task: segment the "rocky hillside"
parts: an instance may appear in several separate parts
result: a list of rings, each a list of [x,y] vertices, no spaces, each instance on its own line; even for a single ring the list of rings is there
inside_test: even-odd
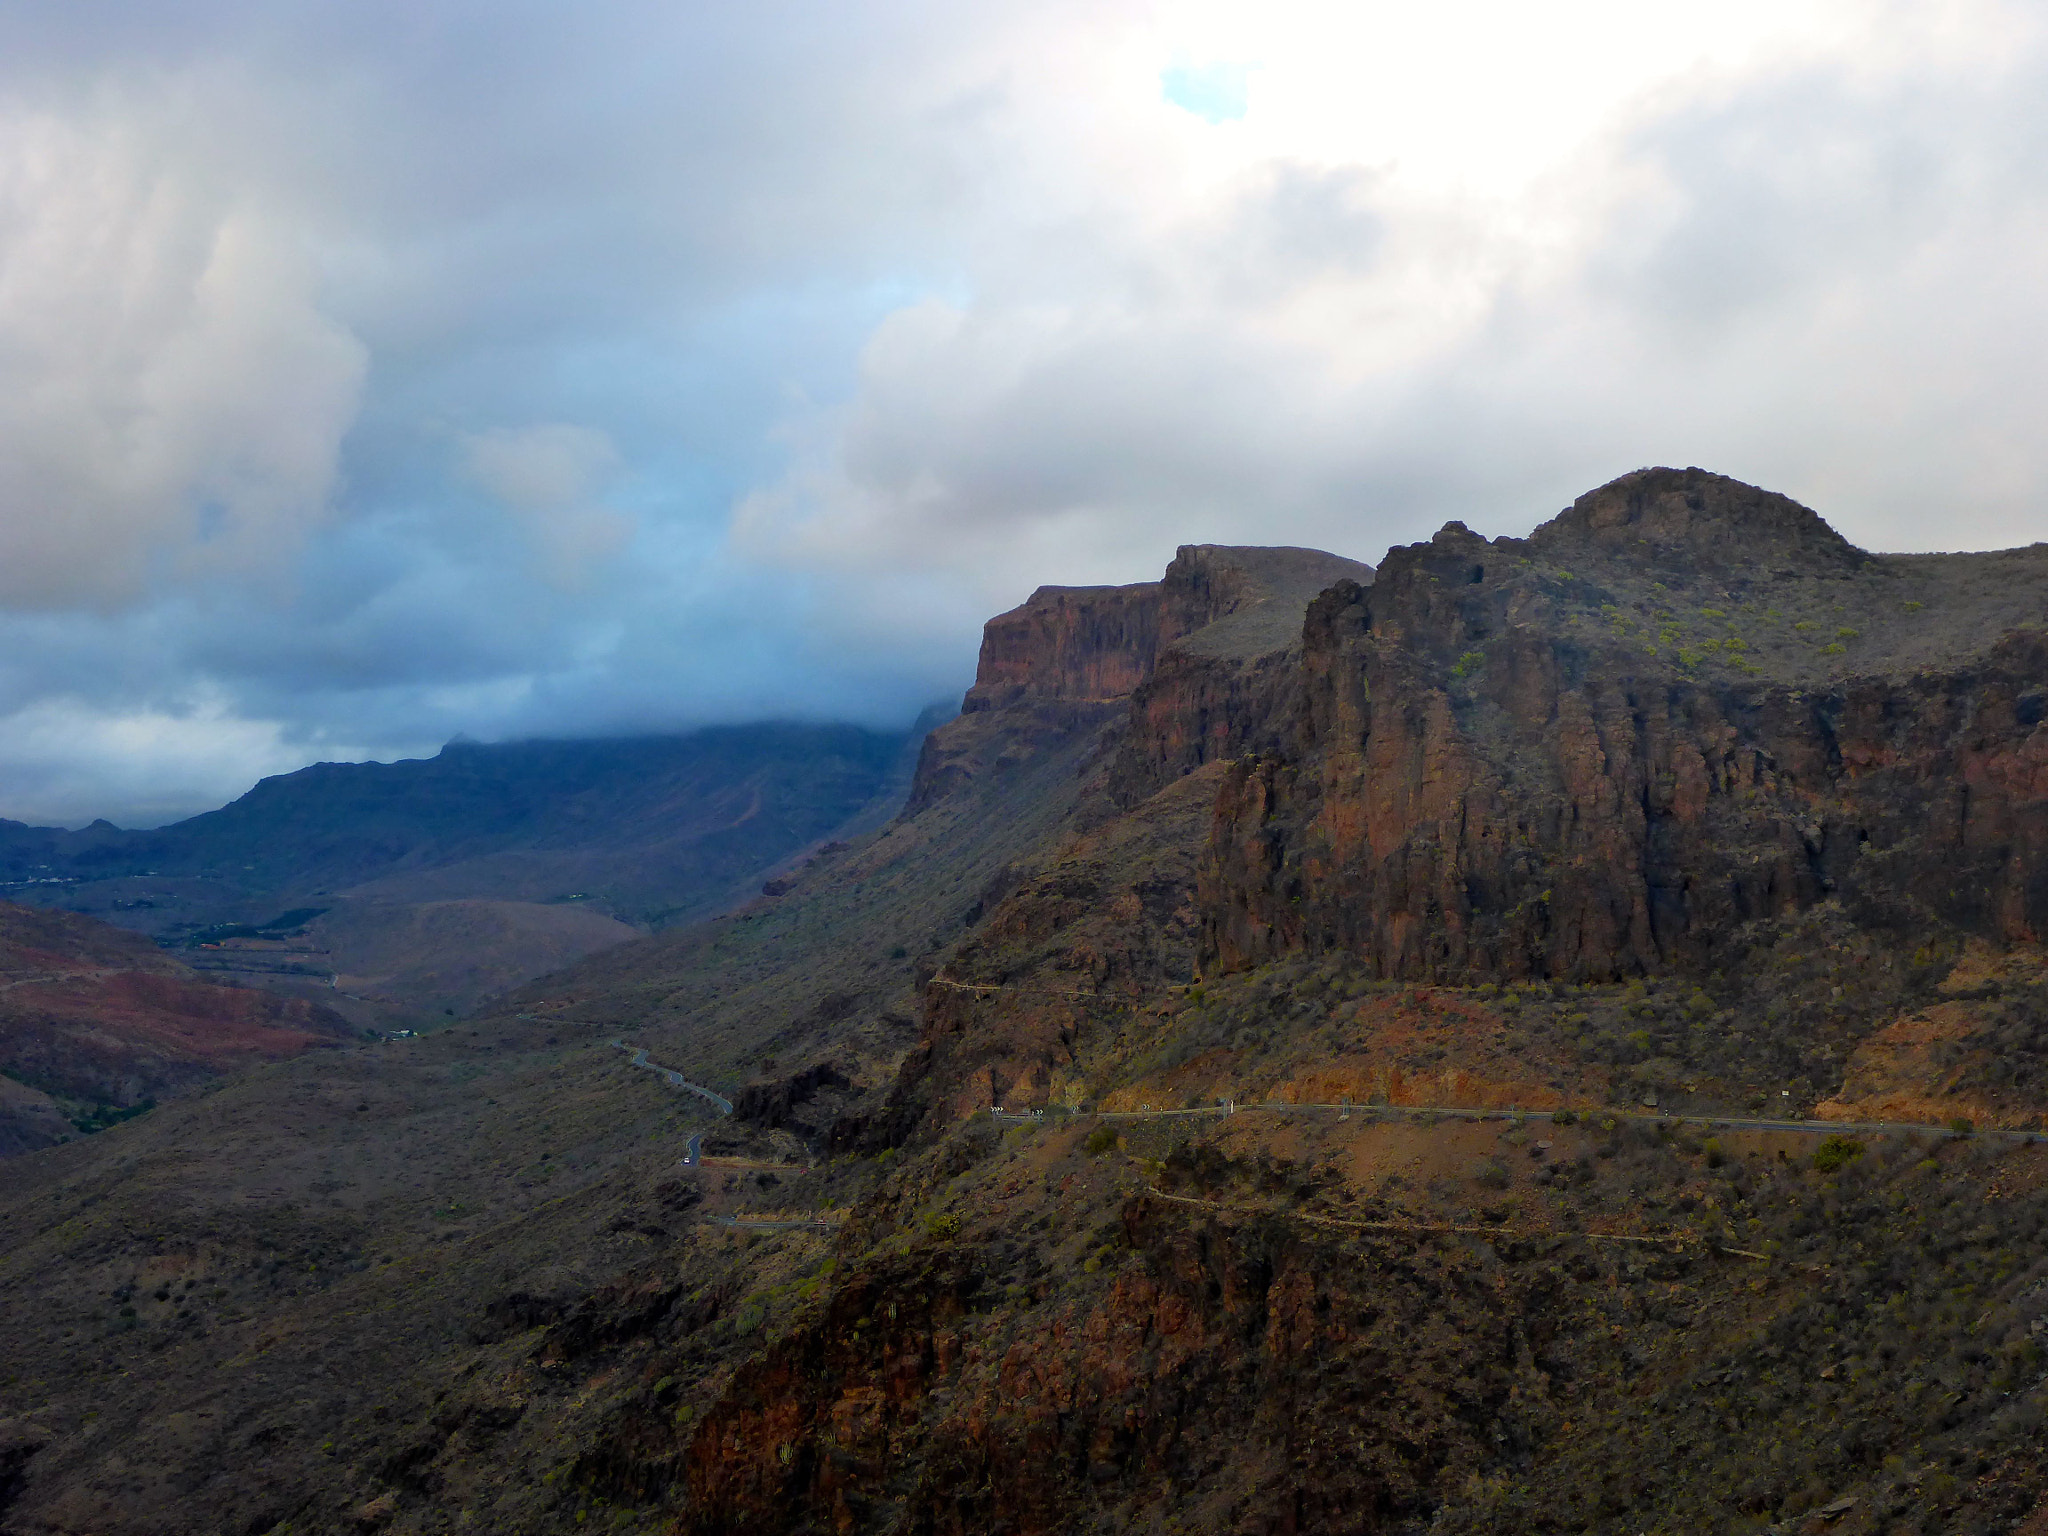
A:
[[[1453,524],[1429,543],[1391,553],[1373,587],[1335,586],[1311,610],[1290,735],[1276,750],[1237,763],[1226,787],[1205,901],[1212,962],[1229,971],[1290,951],[1356,953],[1376,975],[1418,980],[1603,982],[1679,968],[1705,973],[1742,964],[1760,921],[1783,920],[1833,901],[1896,942],[1936,927],[2001,944],[2037,941],[2048,924],[2048,549],[2015,551],[1986,582],[1983,557],[1868,557],[1794,502],[1697,471],[1647,471],[1588,495],[1528,540],[1486,540]]]
[[[1313,552],[1186,548],[1158,584],[1042,592],[992,623],[964,713],[925,740],[907,809],[890,823],[806,854],[738,910],[590,956],[435,1038],[284,1062],[95,1138],[0,1166],[2,1374],[17,1385],[1,1531],[1050,1532],[1999,1532],[2048,1530],[2044,1376],[2048,981],[2038,945],[2043,552],[1896,558],[1857,551],[1796,503],[1698,471],[1646,470],[1594,492],[1522,541],[1456,527],[1367,568]],[[732,1115],[635,1061],[633,1049],[730,1102]]]
[[[280,1060],[357,1038],[358,1033],[333,1012],[318,1005],[210,982],[141,937],[77,915],[0,904],[0,1071],[6,1079],[0,1100],[0,1155],[31,1150],[102,1129],[169,1097],[255,1063]]]

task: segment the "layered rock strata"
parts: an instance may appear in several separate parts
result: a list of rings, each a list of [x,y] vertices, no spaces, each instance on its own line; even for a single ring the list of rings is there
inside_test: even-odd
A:
[[[1471,982],[1532,977],[1601,981],[1678,965],[1711,971],[1740,954],[1746,925],[1834,900],[1902,936],[1934,922],[2005,943],[2038,937],[2048,905],[2048,567],[2036,551],[2013,552],[2001,591],[1981,591],[1974,558],[1865,555],[1796,503],[1699,471],[1651,470],[1593,492],[1527,539],[1486,540],[1453,523],[1428,542],[1391,552],[1372,587],[1338,583],[1309,609],[1286,737],[1272,750],[1234,762],[1221,792],[1203,890],[1207,963],[1228,971],[1298,950],[1351,952],[1381,976]]]

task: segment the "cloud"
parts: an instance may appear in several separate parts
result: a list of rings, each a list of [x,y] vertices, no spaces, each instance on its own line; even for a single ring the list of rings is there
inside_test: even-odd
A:
[[[0,601],[17,610],[134,602],[158,572],[173,579],[236,571],[278,576],[279,566],[328,512],[342,438],[354,420],[367,362],[366,348],[317,306],[311,263],[289,232],[193,167],[167,159],[141,122],[84,125],[17,107],[0,121],[0,314]]]
[[[1612,101],[1607,120],[1517,186],[1478,197],[1466,177],[1264,156],[1189,192],[1169,166],[1126,193],[1139,206],[1059,231],[1003,265],[966,302],[921,301],[886,318],[869,341],[854,397],[825,405],[803,431],[798,467],[744,502],[737,527],[749,546],[844,569],[949,571],[961,580],[1062,566],[1077,579],[1134,579],[1185,537],[1256,538],[1326,544],[1365,559],[1454,515],[1495,530],[1525,528],[1586,487],[1643,462],[1708,463],[1805,497],[1862,541],[1888,549],[2023,542],[2037,533],[2044,455],[2026,424],[2043,406],[2048,297],[2030,277],[2048,257],[2048,175],[2039,156],[2048,73],[2041,35],[1999,7],[1965,7],[1828,50],[1789,42],[1758,66],[1686,70]]]
[[[620,455],[603,432],[568,424],[550,423],[515,429],[502,428],[463,436],[462,451],[466,472],[515,516],[532,547],[540,579],[568,590],[584,589],[593,578],[596,566],[622,553],[632,537],[632,520],[597,503],[602,488],[620,467]]]
[[[595,0],[573,14],[528,0],[117,3],[0,14],[0,815],[151,817],[311,756],[419,752],[450,736],[640,730],[787,713],[898,721],[967,679],[980,620],[1041,582],[1141,579],[1187,540],[1314,543],[1368,559],[1455,516],[1492,531],[1524,529],[1589,485],[1645,462],[1703,463],[1792,492],[1876,547],[2025,542],[2038,534],[2048,298],[2048,49],[2037,13],[2017,4],[1730,0],[1716,7],[1382,3],[863,5]]]
[[[1213,62],[1202,65],[1176,64],[1163,71],[1160,78],[1162,94],[1167,101],[1212,124],[1242,119],[1248,110],[1250,67],[1244,64]]]
[[[10,818],[37,824],[77,825],[94,818],[110,801],[123,807],[127,825],[152,826],[212,808],[247,789],[252,774],[287,772],[304,764],[303,747],[285,742],[278,727],[241,718],[226,699],[206,698],[177,707],[156,706],[114,712],[77,698],[49,697],[0,718],[0,773],[8,784]],[[360,755],[360,750],[341,745],[338,755]],[[81,780],[79,764],[93,764],[93,771]]]

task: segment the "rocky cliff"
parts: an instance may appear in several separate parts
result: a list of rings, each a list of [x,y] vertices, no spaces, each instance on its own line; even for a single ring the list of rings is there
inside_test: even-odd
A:
[[[1314,595],[1340,580],[1372,580],[1370,565],[1307,549],[1182,546],[1159,582],[1113,587],[1042,587],[1020,606],[987,622],[974,687],[966,694],[960,719],[928,736],[905,814],[914,815],[942,795],[1034,750],[1036,742],[1128,719],[1136,724],[1118,766],[1116,794],[1127,805],[1180,774],[1262,737],[1274,696],[1273,669],[1300,640],[1301,615]]]
[[[1269,752],[1236,761],[1222,790],[1203,888],[1208,963],[1227,971],[1298,950],[1353,954],[1379,976],[1472,982],[1540,977],[1598,982],[1680,966],[1703,974],[1735,964],[1759,923],[1833,901],[1902,941],[1934,924],[2005,943],[2037,938],[2048,907],[2048,560],[2041,549],[2010,552],[2001,583],[1983,582],[1982,557],[1883,557],[1857,551],[1796,503],[1699,471],[1647,470],[1593,492],[1527,539],[1486,540],[1453,523],[1429,542],[1391,552],[1372,587],[1334,586],[1309,611],[1287,736]]]

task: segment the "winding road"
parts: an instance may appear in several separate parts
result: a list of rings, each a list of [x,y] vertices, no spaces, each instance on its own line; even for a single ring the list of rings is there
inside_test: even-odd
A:
[[[2048,1132],[1986,1128],[1959,1133],[1949,1126],[1899,1122],[1853,1122],[1820,1120],[1756,1119],[1724,1116],[1640,1114],[1612,1109],[1560,1111],[1279,1102],[1233,1103],[1188,1109],[1120,1111],[1092,1111],[1061,1118],[1115,1121],[1198,1116],[1225,1116],[1251,1112],[1325,1111],[1376,1118],[1391,1116],[1460,1118],[1478,1121],[1493,1119],[1554,1120],[1556,1113],[1569,1113],[1579,1124],[1600,1118],[1701,1127],[1707,1129],[1778,1131],[1831,1134],[1886,1134],[1929,1133],[1944,1136],[1965,1134],[2031,1143],[2048,1137]],[[1020,1113],[991,1109],[992,1118],[1014,1124],[1043,1124],[1049,1117],[1042,1113]]]
[[[710,1089],[689,1081],[678,1072],[650,1061],[645,1048],[631,1047],[616,1039],[607,1043],[618,1049],[632,1051],[631,1064],[660,1074],[672,1085],[683,1089],[707,1100],[723,1115],[731,1115],[734,1107],[729,1100]]]
[[[729,1116],[733,1111],[733,1103],[712,1090],[687,1080],[679,1072],[650,1061],[645,1048],[629,1047],[619,1040],[607,1042],[615,1048],[632,1051],[631,1065],[658,1073],[671,1084],[705,1099],[722,1115]],[[700,1164],[702,1131],[689,1135],[682,1166],[695,1167]]]

